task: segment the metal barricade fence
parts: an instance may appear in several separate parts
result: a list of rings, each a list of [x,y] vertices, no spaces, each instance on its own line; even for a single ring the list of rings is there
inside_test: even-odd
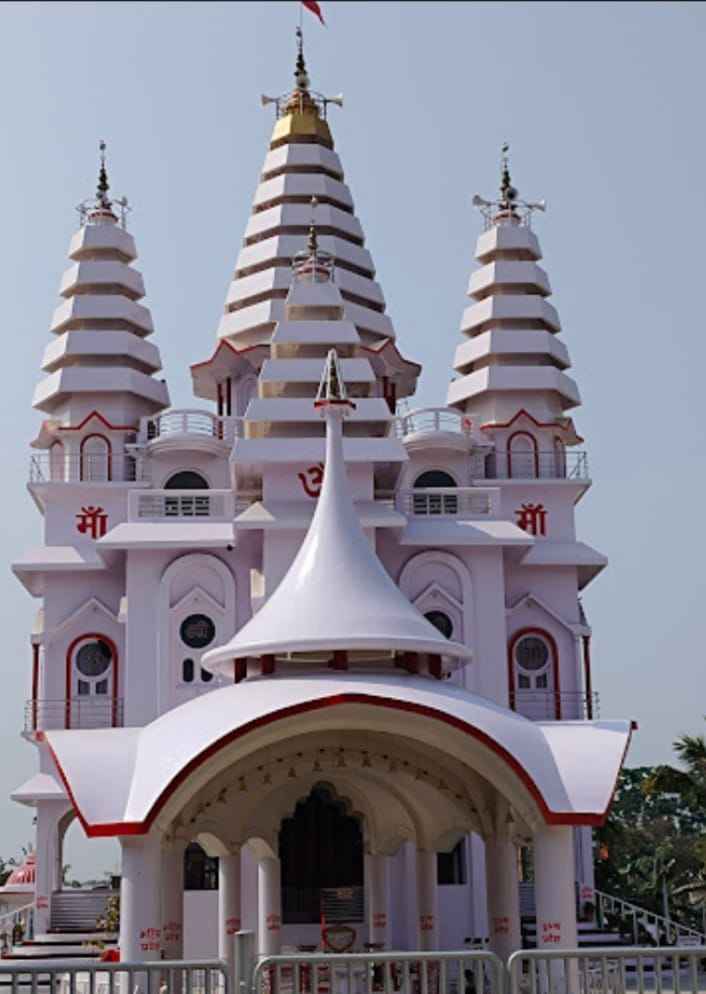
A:
[[[74,961],[48,960],[29,963],[16,961],[0,960],[0,986],[14,994],[231,994],[227,965],[220,961],[170,961],[110,963],[78,963]]]
[[[269,956],[258,961],[253,974],[252,994],[488,994],[504,994],[505,966],[494,953],[479,950],[452,952],[378,952],[347,954],[300,954]]]
[[[706,947],[621,947],[588,948],[565,950],[533,950],[515,952],[508,961],[509,994],[621,994],[651,992],[655,994],[703,994],[706,990]]]

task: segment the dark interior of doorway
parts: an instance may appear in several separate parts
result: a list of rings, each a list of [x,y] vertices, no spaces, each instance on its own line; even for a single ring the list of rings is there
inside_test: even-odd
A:
[[[348,813],[345,802],[338,798],[330,787],[317,784],[306,798],[298,802],[293,816],[282,821],[279,837],[279,853],[281,862],[283,923],[318,923],[321,919],[323,891],[328,889],[340,891],[362,889],[364,880],[364,860],[363,835],[359,819]]]

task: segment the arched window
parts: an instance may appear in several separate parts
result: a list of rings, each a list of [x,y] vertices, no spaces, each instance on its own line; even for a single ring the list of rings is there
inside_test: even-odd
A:
[[[454,493],[446,493],[442,490],[455,489],[457,485],[454,479],[448,472],[441,470],[427,470],[419,475],[414,482],[414,490],[426,490],[426,493],[414,494],[412,498],[412,510],[415,515],[454,515],[458,513],[458,495]]]
[[[538,629],[527,629],[515,634],[511,642],[509,654],[510,672],[510,699],[511,707],[526,716],[538,720],[561,716],[557,646],[550,634]]]
[[[218,889],[218,859],[214,857],[209,857],[200,845],[192,841],[186,848],[184,854],[184,890],[207,890],[214,891]]]
[[[67,654],[66,693],[66,727],[104,727],[118,724],[117,703],[117,651],[113,641],[99,634],[88,634],[77,639],[69,646]]]
[[[199,665],[201,655],[214,641],[217,630],[214,621],[207,615],[200,613],[194,613],[187,616],[181,623],[179,627],[179,640],[192,652],[192,656],[182,659],[181,676],[183,683],[190,684],[196,680],[197,673],[201,683],[208,683],[212,681],[213,674]]]
[[[83,481],[96,482],[111,481],[111,445],[108,439],[101,435],[93,434],[83,438],[80,447],[80,478]]]
[[[164,483],[164,489],[193,490],[209,489],[209,485],[206,479],[200,474],[194,471],[188,470],[184,470],[174,474]]]
[[[508,440],[507,450],[508,454],[508,477],[513,478],[521,478],[526,479],[538,477],[538,463],[539,459],[536,440],[532,435],[526,432],[515,432]]]
[[[452,620],[447,613],[439,610],[430,610],[423,616],[443,635],[448,639],[452,637],[454,626]]]

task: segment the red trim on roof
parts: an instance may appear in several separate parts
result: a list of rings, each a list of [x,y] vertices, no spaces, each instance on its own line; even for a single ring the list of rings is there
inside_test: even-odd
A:
[[[115,425],[108,421],[99,411],[95,410],[90,413],[76,426],[57,426],[56,431],[77,431],[82,429],[91,419],[96,418],[108,429],[117,430],[126,430],[135,431],[139,427],[136,425]]]
[[[422,365],[412,360],[406,358],[402,355],[397,346],[393,338],[388,338],[378,347],[361,345],[360,349],[379,355],[390,346],[393,349],[402,362],[408,365],[413,366],[421,371]]]
[[[485,423],[480,426],[481,430],[485,430],[511,427],[517,420],[523,416],[529,420],[536,426],[542,428],[558,428],[567,432],[573,430],[579,442],[583,442],[582,438],[576,434],[572,419],[567,419],[572,423],[570,428],[558,421],[546,422],[541,422],[534,418],[526,409],[520,409],[508,422],[489,422]]]
[[[259,348],[268,348],[269,346],[264,343],[260,343],[242,348],[236,348],[231,342],[226,339],[222,339],[210,357],[206,360],[196,363],[190,365],[190,371],[203,366],[206,366],[213,362],[222,348],[227,348],[237,355],[241,355],[252,351]]]
[[[549,809],[537,785],[518,760],[486,733],[465,721],[434,708],[414,702],[395,700],[374,695],[346,692],[339,694],[282,708],[253,720],[229,732],[206,748],[186,764],[164,789],[153,805],[146,819],[140,822],[118,822],[89,825],[81,813],[66,776],[51,745],[50,752],[81,825],[89,837],[105,837],[119,835],[140,835],[148,833],[154,821],[171,796],[189,777],[192,773],[222,749],[258,728],[301,714],[343,704],[361,704],[413,713],[440,721],[474,738],[494,752],[513,770],[532,796],[548,825],[581,825],[599,827],[605,822],[610,805],[600,814],[593,812],[554,812]],[[621,762],[625,757],[630,741],[629,737]],[[617,786],[617,777],[611,799]]]

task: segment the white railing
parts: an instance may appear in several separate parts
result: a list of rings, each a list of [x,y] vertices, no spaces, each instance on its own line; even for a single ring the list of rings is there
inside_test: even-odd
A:
[[[479,994],[503,994],[505,985],[505,966],[496,955],[488,951],[417,951],[391,952],[300,954],[270,956],[259,959],[253,972],[252,994],[315,994],[324,990],[329,994],[363,994],[374,992],[389,994],[469,994],[472,990]]]
[[[47,451],[30,454],[29,483],[88,483],[133,482],[137,480],[139,472],[136,460],[129,455],[119,454],[74,453],[68,454]]]
[[[511,955],[507,963],[508,981],[508,994],[624,994],[628,991],[644,994],[649,991],[665,994],[672,991],[681,994],[703,994],[706,981],[704,967],[706,948],[693,946],[653,948],[643,946],[621,947],[606,946],[587,949],[542,949],[519,951]]]
[[[496,488],[460,487],[458,488],[416,488],[399,490],[396,495],[396,507],[400,512],[409,516],[444,517],[454,517],[464,519],[491,517],[495,515],[498,505],[499,493]]]
[[[468,416],[452,408],[425,408],[414,410],[396,417],[395,426],[398,437],[404,438],[410,435],[437,432],[459,433],[470,436],[473,428],[473,424]]]
[[[128,504],[128,521],[188,520],[203,519],[217,522],[232,521],[234,517],[234,496],[231,490],[136,490],[130,492]]]
[[[195,409],[176,409],[154,416],[141,418],[138,442],[142,445],[161,439],[177,436],[196,436],[202,438],[207,437],[230,444],[240,434],[242,419],[237,417],[217,415],[207,411]]]
[[[622,899],[598,890],[594,890],[597,919],[601,928],[610,923],[606,920],[611,916],[615,916],[619,924],[629,928],[634,943],[639,945],[642,929],[656,944],[673,943],[677,945],[684,939],[706,946],[706,935],[698,930],[675,921],[657,913],[649,911]]]
[[[510,707],[524,716],[536,720],[550,720],[559,719],[568,720],[585,719],[592,720],[598,718],[600,712],[598,692],[593,691],[590,695],[583,691],[555,691],[548,689],[523,689],[510,690]]]
[[[21,923],[24,929],[23,937],[28,940],[34,937],[34,902],[31,902],[0,915],[0,960],[4,954],[5,950],[9,948],[12,931],[17,924]]]
[[[0,984],[12,991],[48,991],[54,994],[136,994],[156,994],[160,991],[182,994],[230,994],[229,973],[227,964],[220,961],[165,961],[112,963],[108,962],[95,963],[70,960],[49,959],[43,962],[37,961],[20,963],[16,961],[0,960]],[[160,929],[153,929],[159,938]],[[151,944],[151,938],[147,937],[146,945]]]

